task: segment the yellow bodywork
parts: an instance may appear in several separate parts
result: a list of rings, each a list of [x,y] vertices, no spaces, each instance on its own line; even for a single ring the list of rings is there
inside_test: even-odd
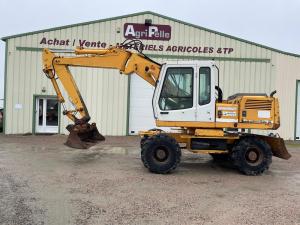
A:
[[[278,99],[274,97],[260,96],[249,96],[245,95],[236,98],[232,100],[225,100],[221,103],[216,103],[216,113],[215,111],[216,118],[215,122],[182,121],[164,121],[156,120],[156,125],[160,127],[175,127],[198,128],[213,128],[211,129],[219,128],[254,129],[278,129],[280,125],[279,106]]]
[[[68,66],[83,67],[106,68],[118,69],[121,73],[126,75],[135,73],[150,84],[154,86],[160,75],[161,66],[143,55],[129,51],[120,47],[112,47],[107,49],[86,49],[78,48],[73,52],[78,56],[72,57],[62,57],[56,55],[48,49],[44,49],[43,54],[43,70],[51,80],[58,97],[58,99],[61,103],[65,102],[58,85],[56,81],[56,75],[57,75],[68,94],[70,100],[75,107],[75,110],[65,110],[64,113],[72,120],[81,119],[74,116],[78,111],[83,119],[89,120],[89,116],[88,111],[81,96],[77,86],[69,70]],[[206,128],[221,129],[225,128],[250,129],[277,129],[280,124],[278,99],[273,97],[259,96],[239,96],[233,99],[224,101],[220,103],[216,103],[216,118],[214,122],[182,121],[164,121],[156,120],[156,125],[160,127]],[[212,136],[221,136],[217,134]]]
[[[224,131],[221,129],[197,129],[196,128],[194,136],[195,135],[196,136],[211,137],[211,136],[218,137],[223,137],[224,135]]]
[[[276,129],[280,127],[279,106],[278,99],[273,97],[263,96],[250,96],[244,95],[246,96],[239,96],[228,101],[228,103],[232,103],[238,105],[239,109],[238,115],[238,119],[240,123],[266,124],[270,126],[269,130],[270,129]]]
[[[97,140],[104,140],[104,138],[98,131],[95,124],[88,124],[90,116],[73,77],[69,70],[69,66],[80,67],[107,68],[118,69],[120,73],[126,75],[135,73],[154,87],[159,79],[162,66],[139,52],[133,52],[119,46],[115,46],[107,49],[88,49],[76,48],[74,52],[75,57],[66,57],[58,56],[49,49],[43,49],[43,70],[52,83],[57,95],[59,102],[63,104],[64,108],[63,113],[76,124],[66,128],[70,131],[72,138],[66,143],[70,146],[78,148],[86,148],[88,147],[80,142],[83,140],[89,141],[91,138]],[[192,141],[198,140],[211,139],[225,140],[227,144],[231,145],[240,137],[239,133],[228,133],[225,129],[276,129],[280,126],[279,107],[278,99],[273,97],[243,94],[234,96],[228,100],[224,100],[216,103],[215,110],[215,118],[214,122],[187,121],[166,121],[156,120],[157,127],[177,127],[182,129],[175,132],[167,134],[173,137],[185,148],[195,153],[209,153],[213,154],[222,153],[228,153],[227,149],[192,149],[191,145]],[[69,110],[64,106],[65,100],[63,97],[56,79],[60,80],[74,108],[73,110]],[[283,141],[274,139],[265,139],[273,148],[280,149],[274,155],[281,156],[280,151],[284,151],[285,147]],[[141,137],[150,136],[160,133],[160,131],[145,131],[140,133]],[[282,147],[276,148],[276,143]],[[282,156],[287,159],[288,155]],[[90,135],[86,135],[89,131]]]

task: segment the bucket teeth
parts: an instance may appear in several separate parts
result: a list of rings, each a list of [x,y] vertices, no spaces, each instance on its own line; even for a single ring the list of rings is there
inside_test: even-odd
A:
[[[101,141],[105,140],[104,136],[100,134],[97,128],[95,123],[90,124],[88,123],[83,123],[85,124],[75,125],[68,125],[66,128],[70,133],[67,140],[65,144],[70,147],[72,148],[83,149],[87,149]]]

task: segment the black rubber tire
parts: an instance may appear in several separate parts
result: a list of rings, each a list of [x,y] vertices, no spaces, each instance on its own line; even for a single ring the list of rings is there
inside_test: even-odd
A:
[[[141,150],[145,142],[149,137],[150,136],[145,136],[141,138],[140,145]]]
[[[142,149],[145,142],[149,137],[150,136],[145,135],[142,139],[141,137],[140,146],[141,150],[141,154],[142,154]],[[162,130],[157,128],[153,128],[148,131],[154,131],[165,132]],[[147,169],[148,167],[148,166],[144,161],[143,157],[141,155],[141,161],[142,159],[143,164]]]
[[[177,166],[180,162],[181,156],[181,150],[179,145],[175,139],[165,134],[158,134],[148,138],[143,145],[141,153],[141,159],[145,167],[149,169],[150,172],[161,174],[165,174],[175,170]],[[161,159],[157,159],[158,151],[165,153],[165,158]]]
[[[140,143],[141,153],[141,159],[143,164],[145,168],[148,168],[148,166],[144,160],[143,153],[143,147],[145,142],[149,137],[150,136],[145,136],[141,139]]]
[[[219,162],[223,161],[227,161],[230,160],[229,154],[210,154],[214,161]]]
[[[262,174],[266,170],[267,170],[272,162],[272,152],[270,146],[263,140],[256,137],[247,137],[240,140],[233,148],[231,154],[231,159],[233,160],[233,164],[237,167],[238,170],[244,174],[249,175],[258,175]],[[255,152],[256,156],[255,160],[251,161],[249,157],[250,152]]]
[[[141,137],[140,146],[142,150],[143,145],[145,142],[149,137],[150,136],[145,135],[142,139]],[[165,132],[162,130],[157,128],[153,128],[148,130],[149,131],[154,131]]]

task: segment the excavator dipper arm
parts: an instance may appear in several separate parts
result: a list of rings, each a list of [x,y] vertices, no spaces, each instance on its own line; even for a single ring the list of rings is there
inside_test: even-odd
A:
[[[52,51],[48,49],[43,49],[43,70],[46,75],[51,81],[58,97],[59,102],[63,104],[64,109],[63,114],[65,115],[75,123],[66,127],[70,134],[66,143],[69,147],[77,148],[89,148],[92,144],[105,139],[98,131],[95,123],[89,124],[90,117],[87,109],[76,83],[69,69],[69,66],[80,67],[105,68],[118,69],[120,73],[126,75],[134,73],[138,75],[150,84],[154,86],[159,77],[161,65],[155,62],[144,55],[143,54],[129,51],[122,47],[117,46],[106,49],[88,49],[76,48],[74,52],[76,56],[72,57],[66,57],[58,56]],[[56,79],[59,79],[68,95],[70,101],[75,108],[72,110],[68,110],[65,106],[65,100]]]

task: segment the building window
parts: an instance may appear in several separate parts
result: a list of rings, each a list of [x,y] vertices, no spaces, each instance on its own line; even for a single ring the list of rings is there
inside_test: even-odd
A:
[[[210,103],[211,99],[211,71],[210,67],[201,67],[199,71],[199,105],[205,105]]]
[[[194,72],[192,68],[175,67],[177,68],[168,68],[166,74],[159,100],[159,106],[161,110],[174,110],[185,109],[193,107],[193,76]]]

